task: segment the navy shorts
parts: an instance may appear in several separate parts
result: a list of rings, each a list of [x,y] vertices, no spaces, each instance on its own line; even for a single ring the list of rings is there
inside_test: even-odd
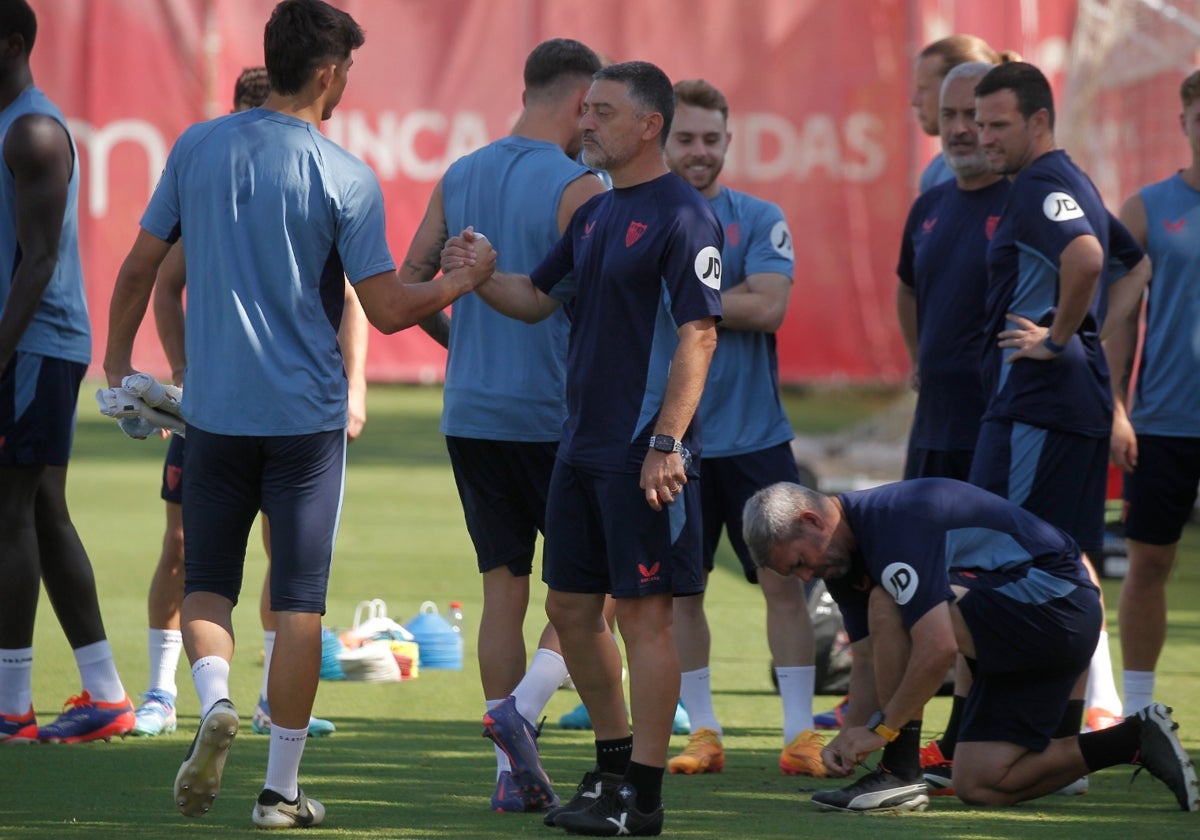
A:
[[[185,445],[185,437],[178,435],[171,435],[165,457],[163,469],[162,484],[160,495],[163,501],[181,506],[183,497],[182,480]]]
[[[182,485],[188,502],[183,507],[185,543],[185,592],[212,592],[237,602],[241,586],[248,534],[260,508],[270,519],[271,546],[270,597],[272,610],[324,614],[328,580],[345,481],[345,429],[297,436],[234,436],[213,434],[188,425]]]
[[[1084,553],[1097,554],[1103,546],[1105,504],[1109,453],[1107,438],[1091,438],[1003,420],[991,420],[983,422],[970,474],[970,483],[1005,497],[1070,535]]]
[[[86,365],[52,357],[17,351],[0,377],[0,466],[67,466],[71,453],[80,385],[87,369]]]
[[[940,450],[909,447],[907,454],[903,479],[932,478],[937,477],[968,481],[975,450]]]
[[[557,451],[557,442],[517,442],[474,439],[448,436],[446,443],[468,530],[476,551],[478,568],[481,573],[505,565],[513,576],[527,576],[531,574],[537,534],[545,532],[545,515],[548,489]]]
[[[958,741],[1004,741],[1037,751],[1044,750],[1052,738],[1057,737],[1073,688],[1088,666],[1098,640],[1103,615],[1097,590],[1078,586],[1066,594],[1038,604],[1020,601],[996,589],[1001,582],[950,572],[950,582],[971,589],[957,602],[975,643],[976,657],[971,663],[974,680],[964,706]]]
[[[553,590],[577,593],[609,593],[615,598],[645,596],[659,594],[692,595],[704,591],[701,549],[700,493],[697,480],[688,481],[673,503],[656,512],[650,508],[639,485],[639,474],[598,472],[575,467],[558,460],[555,464],[550,487],[542,580]]]
[[[783,443],[760,451],[729,457],[702,459],[701,466],[700,496],[702,507],[704,569],[711,572],[722,529],[726,531],[731,546],[742,564],[746,578],[752,583],[758,582],[757,570],[744,541],[742,531],[742,514],[746,501],[757,491],[776,482],[800,483],[799,471],[789,443]]]
[[[1169,437],[1138,434],[1138,464],[1135,472],[1123,474],[1123,496],[1126,503],[1125,535],[1129,538],[1146,544],[1164,546],[1178,542],[1195,504],[1200,476],[1200,438]]]

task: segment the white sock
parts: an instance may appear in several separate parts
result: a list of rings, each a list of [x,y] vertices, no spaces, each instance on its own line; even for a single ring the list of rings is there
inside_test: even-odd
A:
[[[505,771],[511,771],[511,764],[506,753],[498,745],[494,745],[494,747],[497,763],[497,779],[499,779],[500,774]],[[504,702],[507,698],[496,700],[486,700],[485,704],[488,711],[492,710]]]
[[[110,703],[119,702],[126,699],[127,695],[117,672],[110,644],[106,639],[73,650],[75,659],[80,672],[82,689],[87,691],[93,700]]]
[[[561,654],[548,649],[539,648],[532,657],[529,667],[524,676],[512,692],[518,712],[534,725],[552,696],[567,675],[567,669]]]
[[[783,706],[784,730],[784,743],[788,744],[803,731],[813,729],[813,718],[812,707],[815,679],[815,666],[796,666],[792,667],[774,667]]]
[[[262,683],[260,693],[260,698],[268,698],[268,682],[274,644],[276,636],[275,631],[269,631],[263,630],[264,657]]]
[[[266,778],[264,786],[278,793],[289,801],[295,800],[298,795],[298,771],[308,735],[307,728],[296,730],[284,729],[273,722],[270,734],[270,740]]]
[[[18,649],[0,649],[0,713],[11,715],[23,715],[30,710],[32,703],[32,685],[33,647]]]
[[[173,697],[177,695],[176,671],[183,648],[181,631],[175,630],[150,628],[148,632],[149,676],[148,691],[158,691],[169,692]]]
[[[1096,648],[1092,656],[1087,680],[1085,708],[1099,707],[1115,714],[1122,704],[1116,688],[1109,647],[1109,636],[1107,631],[1101,631]]]
[[[219,701],[230,697],[229,685],[230,663],[219,656],[208,656],[199,659],[192,665],[192,677],[200,703],[200,714],[202,718]]]
[[[1138,671],[1124,670],[1123,675],[1123,680],[1125,700],[1123,715],[1128,717],[1152,703],[1155,686],[1155,671]]]
[[[720,735],[724,733],[715,716],[712,699],[709,666],[681,673],[681,700],[688,713],[692,734],[705,727],[715,731]]]

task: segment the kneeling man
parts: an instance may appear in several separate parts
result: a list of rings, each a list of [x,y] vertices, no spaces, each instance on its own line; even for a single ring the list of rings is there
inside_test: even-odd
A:
[[[846,726],[821,755],[831,775],[846,776],[874,750],[885,748],[879,768],[843,790],[817,792],[812,798],[825,810],[923,810],[929,801],[916,759],[923,705],[936,693],[957,651],[965,655],[974,679],[964,709],[952,780],[958,797],[971,805],[1009,805],[1051,793],[1088,773],[1124,763],[1142,766],[1171,789],[1183,811],[1200,810],[1200,787],[1191,761],[1180,743],[1168,707],[1154,702],[1112,728],[1080,735],[1067,705],[1082,698],[1086,671],[1103,619],[1097,590],[1082,566],[1078,547],[1069,536],[1012,503],[985,490],[950,479],[931,478],[908,481],[830,497],[791,483],[778,483],[761,490],[748,501],[744,513],[745,538],[757,565],[806,580],[822,578],[841,609],[855,653]]]

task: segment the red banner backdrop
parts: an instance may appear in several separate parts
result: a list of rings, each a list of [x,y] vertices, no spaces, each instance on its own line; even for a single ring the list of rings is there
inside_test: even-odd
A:
[[[367,31],[366,45],[356,53],[349,89],[325,132],[375,168],[384,187],[393,255],[402,260],[433,185],[451,160],[507,132],[520,106],[522,65],[529,50],[548,36],[576,37],[615,60],[644,59],[660,65],[672,79],[704,77],[722,89],[731,102],[733,138],[724,183],[781,204],[798,245],[795,290],[779,343],[781,376],[789,383],[836,380],[900,381],[908,367],[893,312],[898,239],[918,171],[938,146],[917,133],[908,103],[913,55],[924,43],[955,31],[970,31],[1043,65],[1059,83],[1076,4],[1059,0],[995,4],[926,0],[679,0],[586,2],[578,0],[340,0]],[[229,111],[234,79],[243,67],[262,63],[261,34],[273,0],[48,0],[36,4],[41,28],[33,56],[36,81],[66,112],[76,133],[84,173],[81,230],[95,338],[95,361],[102,359],[111,286],[173,139],[191,122]],[[444,352],[418,330],[396,336],[373,335],[367,373],[375,380],[427,380],[441,378]],[[136,344],[135,365],[161,373],[166,369],[149,322]]]

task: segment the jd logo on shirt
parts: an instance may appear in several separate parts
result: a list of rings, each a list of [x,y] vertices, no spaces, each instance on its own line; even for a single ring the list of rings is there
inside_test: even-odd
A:
[[[903,563],[891,563],[883,570],[880,582],[887,592],[893,596],[897,604],[901,606],[909,602],[916,593],[919,582],[918,574],[910,565]]]
[[[1081,218],[1085,215],[1082,209],[1073,197],[1065,193],[1056,191],[1049,194],[1043,201],[1043,212],[1050,221],[1060,222]]]
[[[697,277],[708,287],[715,290],[720,290],[722,269],[720,250],[713,246],[707,246],[698,253],[694,262],[694,269]]]

